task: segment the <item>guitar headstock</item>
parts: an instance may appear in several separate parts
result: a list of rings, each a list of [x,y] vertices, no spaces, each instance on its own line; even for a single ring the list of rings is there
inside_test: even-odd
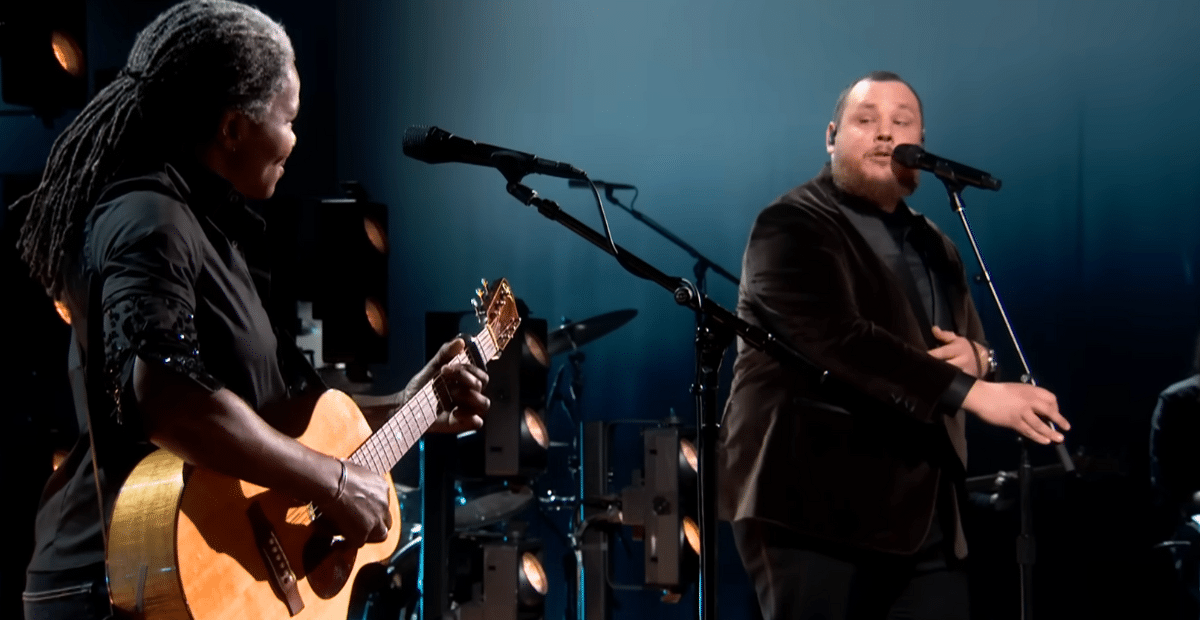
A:
[[[499,281],[490,285],[486,279],[482,280],[482,288],[476,290],[477,297],[471,300],[478,319],[491,335],[496,347],[496,356],[503,350],[514,336],[521,321],[515,298],[506,279],[502,278]]]

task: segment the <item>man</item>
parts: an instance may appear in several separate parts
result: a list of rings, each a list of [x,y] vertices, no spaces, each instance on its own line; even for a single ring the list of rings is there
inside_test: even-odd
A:
[[[1200,442],[1200,338],[1197,338],[1193,375],[1169,386],[1160,393],[1152,415],[1149,448],[1151,485],[1155,495],[1155,532],[1178,542],[1191,542],[1186,545],[1173,545],[1168,548],[1178,581],[1175,585],[1175,618],[1196,618],[1200,599],[1200,550],[1195,547],[1200,541],[1200,523],[1196,520],[1200,512],[1200,458],[1194,446]]]
[[[966,460],[963,409],[1043,444],[1064,440],[1043,418],[1069,429],[1052,393],[1030,385],[985,381],[994,369],[994,355],[986,346],[958,252],[944,234],[902,202],[918,185],[918,172],[893,163],[890,152],[900,143],[923,144],[923,109],[915,91],[893,72],[874,72],[853,83],[839,98],[826,138],[830,162],[817,177],[783,195],[757,217],[744,255],[738,314],[793,346],[830,375],[823,381],[740,342],[721,439],[721,517],[733,521],[736,542],[767,618],[967,618],[967,584],[961,561],[967,552],[958,514]]]

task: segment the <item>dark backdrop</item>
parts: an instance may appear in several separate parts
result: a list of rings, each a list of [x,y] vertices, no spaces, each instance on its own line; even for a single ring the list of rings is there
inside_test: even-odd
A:
[[[497,171],[460,165],[429,166],[401,156],[401,137],[410,124],[432,124],[470,138],[571,162],[598,178],[640,186],[639,208],[736,274],[751,220],[771,199],[815,174],[825,160],[822,136],[836,96],[852,79],[872,69],[896,70],[914,85],[925,101],[928,150],[987,170],[1005,182],[999,194],[968,190],[965,198],[975,231],[1039,382],[1056,392],[1074,427],[1067,440],[1107,470],[1071,484],[1053,480],[1039,484],[1034,508],[1040,549],[1036,589],[1041,615],[1110,617],[1162,615],[1163,565],[1150,549],[1146,455],[1148,420],[1157,391],[1186,374],[1200,318],[1200,181],[1200,126],[1192,110],[1200,92],[1200,44],[1194,35],[1200,5],[1184,0],[1135,4],[1113,1],[976,3],[927,0],[899,4],[856,0],[835,3],[680,1],[444,1],[291,3],[275,0],[260,5],[285,23],[296,44],[303,83],[299,143],[280,193],[330,196],[340,180],[355,179],[390,209],[392,339],[390,363],[376,370],[384,386],[397,387],[421,364],[423,313],[464,308],[478,277],[506,276],[536,314],[555,324],[627,307],[639,311],[632,323],[588,346],[583,415],[595,419],[691,416],[692,316],[655,285],[629,276],[611,258],[508,196]],[[979,511],[972,522],[974,597],[979,617],[1015,617],[1015,572],[1011,548],[1015,514]],[[119,67],[136,32],[166,1],[89,1],[89,52],[94,70]],[[32,118],[0,117],[0,174],[36,173],[64,119],[47,128]],[[685,254],[616,208],[608,209],[617,242],[669,273],[690,277],[692,264]],[[971,427],[972,475],[1015,467],[1016,453],[1010,434],[977,425]],[[755,617],[741,569],[729,545],[722,548],[722,618]],[[600,224],[590,197],[557,179],[530,177],[528,184],[595,228]],[[939,183],[929,176],[910,201],[968,249]],[[655,595],[621,594],[622,617],[687,616],[691,609],[661,605]],[[1017,363],[981,288],[975,296],[1006,370]],[[710,295],[729,308],[736,302],[736,287],[710,275]],[[17,339],[4,348],[17,360],[42,342]],[[547,615],[562,615],[564,582],[556,582]],[[1034,463],[1051,463],[1053,454],[1037,449]]]

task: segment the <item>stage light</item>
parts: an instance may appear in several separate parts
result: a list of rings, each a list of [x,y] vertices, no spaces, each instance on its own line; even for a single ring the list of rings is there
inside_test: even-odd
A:
[[[65,110],[82,108],[87,98],[87,67],[85,51],[86,7],[84,0],[51,0],[40,2],[10,2],[0,9],[0,91],[5,103],[29,107],[46,121],[58,116]]]
[[[365,315],[369,325],[376,335],[384,338],[387,334],[388,328],[387,324],[386,311],[382,303],[373,298],[369,297],[365,301]]]
[[[685,516],[682,522],[684,535],[689,546],[698,557],[700,551],[700,534],[699,527],[696,521],[691,516]]]
[[[548,461],[549,434],[541,413],[527,406],[519,417],[515,437],[504,426],[503,413],[497,414],[494,401],[483,430],[473,430],[460,433],[458,444],[459,459],[457,473],[464,477],[476,480],[485,480],[489,478],[503,478],[522,484],[544,471]],[[500,428],[489,435],[486,431],[488,424],[495,424]],[[490,380],[495,380],[494,370]]]
[[[82,78],[84,74],[84,62],[83,53],[77,41],[70,34],[60,30],[55,30],[51,35],[51,45],[53,53],[61,68],[74,78]]]
[[[537,335],[530,331],[525,331],[524,346],[530,356],[542,367],[548,368],[550,363],[550,356],[544,342],[539,340]]]
[[[520,576],[519,595],[521,603],[527,606],[536,606],[549,590],[549,583],[543,566],[534,554],[525,551],[522,555]]]
[[[526,407],[524,411],[523,427],[522,428],[523,435],[522,439],[525,440],[525,435],[538,446],[543,449],[549,448],[549,437],[547,429],[541,415],[530,407]]]
[[[647,428],[643,432],[643,469],[640,479],[636,475],[633,484],[621,493],[622,523],[634,528],[644,541],[644,585],[663,589],[665,602],[677,602],[685,590],[697,578],[700,547],[700,534],[697,519],[697,490],[696,451],[690,440],[681,437],[680,429],[673,426]]]
[[[457,616],[460,620],[534,620],[543,617],[545,599],[550,587],[546,572],[537,554],[536,544],[529,541],[515,542],[510,540],[486,542],[466,537],[456,539],[454,558],[455,581],[452,597],[458,605]]]
[[[368,240],[378,253],[385,254],[388,252],[388,243],[385,223],[382,224],[374,218],[365,215],[363,219],[364,229]]]
[[[698,472],[698,458],[697,451],[692,442],[687,439],[680,439],[680,449],[681,455],[684,459],[686,464],[693,473]]]
[[[466,463],[482,459],[482,476],[531,479],[544,471],[547,465],[549,436],[544,417],[548,365],[538,359],[536,352],[545,348],[538,345],[546,339],[546,320],[528,317],[528,309],[518,300],[518,306],[523,309],[522,320],[513,342],[521,342],[522,346],[510,346],[489,367],[489,382],[485,392],[492,402],[485,425],[481,430],[483,447],[470,449],[461,444],[460,456]]]
[[[387,209],[385,205],[370,201],[361,187],[356,184],[346,184],[348,198],[326,199],[319,202],[314,220],[315,278],[305,285],[309,290],[300,297],[313,299],[313,317],[322,321],[322,353],[325,363],[346,363],[349,375],[366,376],[366,364],[385,363],[387,359],[389,325],[388,314],[388,262]]]

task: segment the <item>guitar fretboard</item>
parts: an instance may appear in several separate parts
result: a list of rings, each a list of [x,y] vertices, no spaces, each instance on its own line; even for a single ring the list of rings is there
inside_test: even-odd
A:
[[[392,417],[347,459],[351,462],[381,474],[390,470],[400,460],[437,418],[439,412],[453,409],[448,387],[440,374],[424,386],[406,403]],[[489,329],[485,328],[475,338],[483,360],[492,360],[500,350]],[[470,363],[468,355],[464,352],[458,354],[450,363]]]

